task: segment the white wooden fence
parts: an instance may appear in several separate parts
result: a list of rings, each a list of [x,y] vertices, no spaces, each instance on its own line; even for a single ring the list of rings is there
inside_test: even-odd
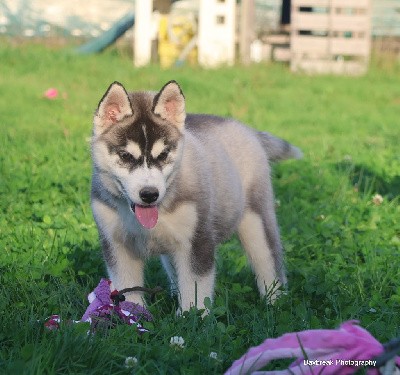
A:
[[[358,74],[363,74],[367,69],[370,52],[371,38],[371,9],[370,0],[292,0],[291,27],[291,70],[296,71],[302,71],[313,73]]]
[[[372,3],[372,15],[373,35],[378,37],[393,36],[400,36],[400,0],[374,0]]]

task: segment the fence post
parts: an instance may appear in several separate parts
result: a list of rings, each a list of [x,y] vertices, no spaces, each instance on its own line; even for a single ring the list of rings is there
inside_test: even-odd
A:
[[[153,7],[153,0],[135,0],[135,16],[134,39],[134,65],[137,67],[143,66],[149,64],[151,59],[151,23]]]

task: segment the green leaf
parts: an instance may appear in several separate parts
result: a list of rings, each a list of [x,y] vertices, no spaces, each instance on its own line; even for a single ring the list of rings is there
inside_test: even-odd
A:
[[[209,310],[213,309],[212,308],[212,303],[210,298],[208,297],[207,296],[204,300],[204,306]]]
[[[226,332],[226,328],[225,324],[221,322],[217,322],[217,326],[218,330],[222,333],[225,333]]]
[[[35,346],[31,343],[27,343],[29,344],[24,345],[21,350],[21,355],[22,359],[26,362],[29,361],[32,357],[34,350]]]
[[[52,222],[52,220],[50,216],[46,215],[44,215],[43,218],[43,223],[44,223],[48,225],[50,225]]]

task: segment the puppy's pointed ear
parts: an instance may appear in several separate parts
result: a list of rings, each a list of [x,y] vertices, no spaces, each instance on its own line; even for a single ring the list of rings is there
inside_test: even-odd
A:
[[[133,115],[132,107],[130,102],[129,97],[123,85],[118,82],[113,82],[109,87],[103,97],[100,101],[96,112],[94,118],[94,125],[98,128],[104,130],[109,126],[117,123],[127,117]]]
[[[169,81],[160,91],[155,97],[153,103],[153,113],[159,116],[163,119],[171,123],[176,126],[180,129],[184,126],[186,116],[185,107],[185,99],[180,87],[176,81]]]

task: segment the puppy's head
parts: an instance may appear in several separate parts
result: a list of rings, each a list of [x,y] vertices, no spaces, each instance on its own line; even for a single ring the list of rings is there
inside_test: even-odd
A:
[[[124,199],[131,208],[137,219],[142,226],[149,229],[156,225],[158,216],[158,207],[162,202],[174,174],[175,168],[181,157],[185,118],[185,100],[182,92],[176,81],[169,81],[158,93],[138,92],[128,94],[124,87],[118,82],[112,83],[100,101],[94,116],[94,121],[92,141],[92,156],[94,167],[106,189],[115,196]]]

